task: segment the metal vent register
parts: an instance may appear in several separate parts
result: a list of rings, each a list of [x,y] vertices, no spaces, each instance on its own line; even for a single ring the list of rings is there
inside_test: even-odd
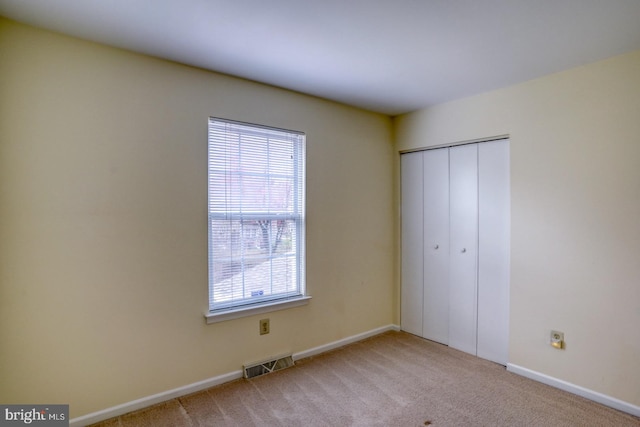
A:
[[[276,358],[268,361],[260,362],[249,365],[244,365],[243,369],[244,377],[248,379],[267,374],[272,372],[290,367],[294,365],[294,362],[291,355]]]

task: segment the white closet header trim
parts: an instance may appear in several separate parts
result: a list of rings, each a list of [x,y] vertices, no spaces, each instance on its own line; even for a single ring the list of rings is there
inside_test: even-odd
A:
[[[398,154],[403,154],[415,152],[431,150],[434,149],[445,148],[462,145],[473,144],[493,141],[506,139],[510,139],[510,135],[506,134],[505,135],[501,135],[483,138],[462,141],[432,146],[405,150],[401,150]]]

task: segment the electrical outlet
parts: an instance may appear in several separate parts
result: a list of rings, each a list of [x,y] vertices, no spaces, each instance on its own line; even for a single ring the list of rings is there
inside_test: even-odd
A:
[[[564,334],[563,332],[555,331],[551,331],[550,340],[551,346],[557,349],[564,349]]]
[[[259,322],[259,329],[260,335],[269,334],[270,330],[270,323],[269,319],[261,319]]]

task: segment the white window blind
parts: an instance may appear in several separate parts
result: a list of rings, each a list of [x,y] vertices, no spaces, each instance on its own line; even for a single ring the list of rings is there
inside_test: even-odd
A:
[[[305,154],[305,135],[301,133],[214,118],[209,118],[208,148],[209,297],[209,308],[211,312],[300,297],[304,295],[304,262]]]

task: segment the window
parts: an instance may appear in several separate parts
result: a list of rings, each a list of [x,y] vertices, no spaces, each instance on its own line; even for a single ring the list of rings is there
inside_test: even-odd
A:
[[[208,220],[209,242],[209,316],[259,307],[272,307],[278,303],[305,299],[304,239],[305,235],[304,215],[305,201],[305,135],[301,133],[214,118],[210,118],[208,136]]]

